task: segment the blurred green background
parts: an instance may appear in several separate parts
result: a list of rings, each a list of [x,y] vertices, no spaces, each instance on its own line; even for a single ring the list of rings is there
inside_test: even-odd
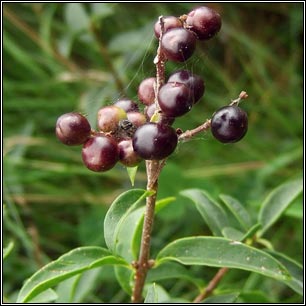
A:
[[[181,15],[189,12],[196,5],[191,3],[11,3],[4,3],[3,8],[3,105],[4,169],[3,178],[4,200],[4,247],[13,240],[14,248],[4,264],[4,293],[7,301],[13,301],[24,280],[44,264],[77,246],[90,245],[103,245],[103,219],[108,207],[117,195],[131,187],[126,171],[120,164],[107,173],[93,173],[83,166],[79,147],[68,147],[58,142],[54,134],[55,122],[61,114],[72,111],[84,112],[94,128],[97,109],[125,96],[137,101],[137,88],[142,79],[155,75],[153,60],[158,46],[152,28],[159,15]],[[203,77],[207,88],[203,99],[186,115],[175,122],[174,126],[184,130],[194,128],[212,115],[215,110],[227,104],[244,90],[250,95],[241,105],[249,114],[249,131],[241,142],[229,145],[220,144],[207,132],[186,143],[180,144],[174,155],[169,159],[161,177],[159,198],[174,196],[178,199],[158,216],[154,232],[153,252],[175,238],[189,235],[210,234],[191,203],[179,196],[180,190],[191,187],[207,189],[215,198],[221,193],[229,194],[239,199],[252,214],[255,220],[260,204],[270,190],[284,182],[302,175],[303,143],[303,3],[211,3],[222,16],[222,29],[216,37],[206,42],[199,42],[195,54],[185,63],[167,63],[167,75],[178,69],[186,68]],[[267,235],[276,249],[302,263],[302,197],[299,197]],[[90,289],[84,301],[91,302],[115,301],[122,302],[129,300],[119,287],[110,268]],[[268,294],[258,295],[259,301],[272,301],[300,302],[300,298],[289,289],[258,276],[251,285]],[[226,277],[224,287],[240,288],[245,272]],[[135,187],[145,188],[145,172],[143,163],[137,173]],[[169,289],[178,295],[182,288],[177,284]]]

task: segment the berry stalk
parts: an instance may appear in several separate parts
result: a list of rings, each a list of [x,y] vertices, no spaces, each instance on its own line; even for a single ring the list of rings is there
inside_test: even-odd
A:
[[[183,133],[179,135],[178,140],[181,141],[187,141],[199,133],[207,130],[211,128],[211,119],[207,119],[204,123],[197,127],[191,130],[188,130]],[[232,102],[228,105],[231,106],[238,106],[242,99],[246,99],[248,98],[248,94],[244,91],[242,91],[237,99],[230,101]]]

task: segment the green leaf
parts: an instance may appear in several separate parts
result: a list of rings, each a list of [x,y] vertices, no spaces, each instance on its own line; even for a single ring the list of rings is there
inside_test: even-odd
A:
[[[218,236],[222,236],[222,228],[229,226],[227,216],[225,212],[221,206],[210,198],[206,192],[202,190],[196,189],[189,189],[181,192],[180,194],[190,199],[195,203],[196,207],[214,235]]]
[[[137,259],[137,255],[139,251],[137,244],[137,249],[133,249],[133,241],[135,238],[135,233],[138,228],[140,229],[140,239],[141,237],[143,219],[145,207],[140,207],[126,216],[118,231],[115,253],[123,257],[127,262],[130,262]]]
[[[97,20],[103,19],[115,13],[114,6],[116,5],[113,3],[90,3],[93,19]]]
[[[58,297],[55,291],[51,289],[47,289],[39,294],[34,298],[31,301],[31,303],[37,303],[37,304],[53,302],[53,301],[57,300]]]
[[[275,251],[269,250],[266,251],[270,254],[285,266],[289,272],[292,277],[293,278],[285,282],[286,284],[296,292],[301,295],[303,295],[303,274],[304,276],[303,266],[294,260],[288,257],[281,253]]]
[[[106,249],[98,247],[80,247],[69,252],[60,257],[56,260],[48,264],[39,270],[28,279],[21,289],[16,303],[25,303],[30,301],[40,293],[54,286],[64,280],[84,271],[108,264],[121,265],[129,265],[122,259],[114,256]]]
[[[143,220],[143,214],[141,218],[142,219],[140,219],[136,221],[135,219],[135,225],[136,225],[134,234],[133,235],[132,240],[132,244],[131,249],[132,247],[132,253],[135,257],[135,259],[138,255],[139,250],[140,246],[142,232]],[[155,210],[155,214],[159,213],[159,211],[166,207],[176,199],[175,197],[168,197],[157,201],[156,203]]]
[[[241,303],[256,304],[270,304],[275,302],[265,293],[265,292],[257,290],[253,290],[251,291],[241,292],[241,294],[239,296],[237,303]]]
[[[14,242],[12,241],[10,241],[8,245],[3,249],[3,260],[7,258],[13,249],[14,247]]]
[[[259,213],[258,220],[262,225],[262,229],[259,234],[262,235],[274,224],[284,211],[292,202],[303,190],[303,183],[301,178],[297,180],[288,182],[281,185],[275,189],[269,194],[265,200],[262,205]]]
[[[178,279],[183,279],[188,281],[195,285],[200,291],[203,288],[204,284],[202,280],[195,277],[193,273],[180,264],[175,262],[165,262],[155,267],[153,267],[153,268],[149,270],[148,275],[146,281],[150,283],[151,282],[155,282],[160,280],[177,278]]]
[[[241,240],[241,241],[245,241],[249,238],[252,238],[257,232],[261,227],[261,224],[257,223],[251,227],[244,235]]]
[[[224,294],[217,295],[210,297],[207,298],[202,301],[202,303],[220,304],[223,303],[234,303],[237,299],[239,295],[239,294],[237,291],[236,293]]]
[[[141,237],[142,233],[143,217],[144,217],[145,207],[141,207],[128,213],[122,221],[121,225],[118,230],[115,248],[115,252],[129,262],[137,259],[140,246]],[[156,201],[155,213],[157,213],[164,207],[170,203],[176,198],[171,197]]]
[[[84,272],[61,282],[57,287],[56,292],[58,296],[56,303],[80,303],[96,288],[97,280],[103,272],[103,267],[97,268],[90,270]]]
[[[130,212],[134,210],[141,201],[152,193],[148,191],[141,189],[133,189],[128,191],[127,191],[118,196],[115,200],[111,205],[105,217],[104,222],[104,235],[105,241],[109,249],[115,252],[116,244],[117,244],[118,234],[120,227]]]
[[[236,199],[228,195],[224,195],[222,193],[219,197],[227,207],[230,210],[237,220],[242,227],[242,228],[246,230],[252,225],[250,216],[249,214],[242,204]]]
[[[156,290],[156,286],[154,282],[153,284],[148,287],[146,296],[144,302],[145,303],[156,303],[160,302],[158,300],[158,294]]]
[[[133,276],[134,274],[132,270],[131,269],[124,266],[120,266],[116,265],[115,268],[115,272],[116,278],[122,289],[129,295],[133,294],[132,293],[132,286]]]
[[[87,13],[82,3],[67,3],[65,6],[65,12],[64,10],[66,23],[70,32],[74,34],[78,33],[89,28],[90,21]]]
[[[178,302],[176,301],[175,301],[163,287],[156,283],[152,283],[154,284],[147,284],[145,287],[145,294],[147,297],[149,292],[149,298],[157,300],[158,303],[166,303],[171,301],[172,302]],[[148,300],[144,302],[146,303],[150,303]],[[181,302],[183,301],[178,301]]]
[[[137,173],[138,167],[139,166],[134,166],[136,167],[126,167],[129,178],[132,186],[134,186],[135,178]]]
[[[242,240],[244,236],[244,233],[234,228],[230,227],[224,227],[222,231],[222,235],[226,238],[233,240],[239,241],[243,241]]]
[[[199,236],[180,239],[174,241],[161,250],[157,256],[156,265],[160,264],[161,262],[173,260],[186,265],[200,265],[218,267],[224,267],[235,268],[255,272],[275,279],[284,281],[290,278],[289,272],[287,270],[283,265],[267,253],[239,242],[219,237],[205,237]]]

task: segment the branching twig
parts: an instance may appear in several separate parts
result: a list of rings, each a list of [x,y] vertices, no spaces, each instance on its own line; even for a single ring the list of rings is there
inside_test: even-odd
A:
[[[227,266],[222,268],[220,268],[216,274],[202,293],[199,294],[193,301],[193,303],[198,303],[200,302],[211,294],[212,294],[213,291],[219,283],[228,270]]]
[[[197,134],[201,132],[205,131],[209,129],[211,125],[211,119],[207,119],[203,124],[191,130],[188,130],[183,133],[179,135],[178,140],[181,141],[187,141],[193,137]],[[230,101],[232,102],[228,105],[239,105],[242,99],[245,99],[249,97],[245,91],[242,91],[237,99]]]

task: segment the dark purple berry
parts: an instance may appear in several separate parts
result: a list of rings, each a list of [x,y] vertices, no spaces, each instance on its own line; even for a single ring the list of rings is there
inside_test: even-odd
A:
[[[163,17],[164,27],[164,33],[173,28],[182,28],[183,26],[183,25],[179,18],[178,18],[174,16],[165,16]],[[156,38],[159,38],[160,36],[161,28],[159,20],[155,23],[154,27],[154,31]]]
[[[82,151],[82,157],[83,161],[87,168],[91,170],[96,172],[100,172],[109,170],[114,167],[119,159],[119,151],[118,146],[114,139],[110,137],[101,135],[89,139],[83,146]]]
[[[126,112],[137,111],[139,110],[137,103],[129,99],[120,99],[114,103],[114,105],[122,109]]]
[[[149,160],[161,160],[167,157],[172,154],[175,149],[177,145],[178,140],[176,132],[173,128],[167,125],[159,123],[154,123],[150,122],[152,123],[147,123],[137,129],[134,135],[133,140],[133,146],[134,150],[138,155],[144,159]]]
[[[117,128],[120,121],[127,118],[127,114],[126,113],[123,109],[119,107],[114,105],[109,105],[111,106],[106,106],[100,109],[97,116],[98,118],[98,127],[101,131],[106,132],[112,132],[116,131]]]
[[[168,82],[176,82],[185,84],[191,91],[193,95],[193,103],[194,103],[198,102],[201,97],[203,96],[205,89],[205,87],[204,82],[200,76],[191,73],[190,71],[186,70],[181,70],[174,73],[169,77]]]
[[[132,139],[127,139],[123,140],[118,143],[119,153],[119,161],[124,165],[128,167],[132,167],[136,166],[141,162],[142,158],[134,151],[132,143]]]
[[[141,102],[146,105],[150,105],[154,102],[155,98],[154,83],[155,85],[156,79],[157,78],[152,77],[151,78],[147,78],[143,80],[140,84],[138,88],[138,97]]]
[[[221,27],[221,18],[219,14],[214,10],[210,8],[203,6],[204,7],[199,7],[192,10],[187,16],[186,23],[189,29],[195,32],[200,40],[208,40],[214,36],[220,31]]]
[[[178,117],[183,115],[190,111],[192,107],[193,103],[193,96],[190,90],[186,85],[182,83],[172,82],[168,82],[161,87],[159,91],[158,98],[159,105],[162,111],[166,116],[171,117]]]
[[[179,62],[183,62],[192,56],[196,46],[196,37],[193,32],[183,28],[175,28],[168,31],[162,36],[161,45],[162,51],[167,58],[172,61]]]
[[[214,137],[218,140],[223,143],[231,143],[236,142],[243,138],[247,131],[248,127],[248,118],[246,112],[240,108],[236,106],[225,106],[217,111],[213,116],[211,120],[211,131]]]
[[[56,135],[59,140],[63,143],[67,145],[80,145],[86,142],[89,137],[91,132],[91,128],[89,123],[87,119],[82,115],[76,112],[67,113],[62,115],[57,119],[56,128]]]

